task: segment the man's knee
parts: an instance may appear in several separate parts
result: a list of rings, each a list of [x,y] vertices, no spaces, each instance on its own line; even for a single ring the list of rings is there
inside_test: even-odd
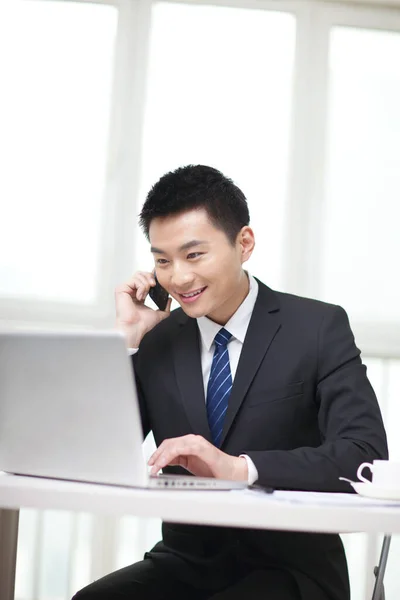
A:
[[[133,589],[129,595],[125,595],[121,594],[119,590],[114,590],[111,588],[102,588],[94,585],[90,585],[80,590],[73,596],[71,600],[122,600],[129,597],[130,600],[136,600],[136,596]]]
[[[163,589],[163,582],[150,560],[145,560],[123,568],[99,579],[78,591],[71,600],[145,600],[152,599],[157,600],[160,588]]]
[[[75,593],[71,600],[90,600],[91,597],[92,599],[92,595],[89,593],[87,593],[87,588],[84,588]]]
[[[71,600],[105,600],[107,596],[102,594],[101,590],[93,590],[93,585],[88,585],[75,593]]]
[[[134,585],[129,582],[128,586],[126,581],[118,581],[118,577],[113,577],[118,573],[114,573],[93,582],[75,593],[71,600],[124,600],[125,598],[131,600],[136,600],[136,597],[134,593]]]

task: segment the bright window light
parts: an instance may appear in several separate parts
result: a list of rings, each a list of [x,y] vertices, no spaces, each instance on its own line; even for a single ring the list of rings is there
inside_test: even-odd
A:
[[[96,298],[102,219],[102,210],[106,164],[114,47],[118,12],[115,7],[89,3],[13,0],[3,0],[0,4],[0,172],[0,296],[90,304]]]
[[[141,202],[157,179],[168,171],[187,164],[205,164],[219,169],[241,187],[249,202],[251,222],[256,234],[257,246],[254,256],[248,264],[250,271],[273,286],[281,286],[284,223],[288,165],[288,145],[290,125],[296,22],[291,14],[258,10],[162,2],[154,4],[142,159]],[[140,235],[137,246],[137,266],[142,268],[145,261],[148,268],[152,265],[148,245]]]
[[[400,322],[400,287],[398,273],[400,250],[400,110],[400,33],[337,27],[333,29],[331,41],[330,74],[329,157],[326,189],[327,197],[324,217],[322,275],[322,297],[330,301],[342,303],[356,320],[378,322]]]

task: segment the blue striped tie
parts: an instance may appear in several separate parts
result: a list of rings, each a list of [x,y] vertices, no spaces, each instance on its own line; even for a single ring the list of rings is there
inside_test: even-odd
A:
[[[228,407],[228,402],[232,386],[232,379],[227,345],[232,335],[226,330],[222,328],[215,337],[215,349],[207,389],[207,415],[213,442],[215,446],[219,447],[223,426],[224,417]]]

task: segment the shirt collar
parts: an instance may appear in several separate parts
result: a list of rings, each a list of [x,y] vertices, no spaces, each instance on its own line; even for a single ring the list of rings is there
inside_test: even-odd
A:
[[[248,273],[249,283],[249,293],[233,315],[225,325],[225,329],[231,333],[233,337],[243,344],[257,297],[258,293],[258,282]],[[216,334],[222,329],[221,325],[216,323],[207,317],[204,316],[197,319],[197,321],[203,344],[208,351],[210,350],[215,338]]]

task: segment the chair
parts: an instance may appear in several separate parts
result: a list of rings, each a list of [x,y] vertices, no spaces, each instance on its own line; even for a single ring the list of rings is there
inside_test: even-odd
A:
[[[17,510],[0,509],[0,598],[3,600],[14,600],[15,569],[17,550],[18,533],[19,511]]]
[[[385,594],[384,590],[383,581],[387,563],[391,540],[391,535],[385,535],[383,540],[379,563],[377,567],[374,568],[374,574],[376,578],[372,598],[372,600],[385,600]]]

